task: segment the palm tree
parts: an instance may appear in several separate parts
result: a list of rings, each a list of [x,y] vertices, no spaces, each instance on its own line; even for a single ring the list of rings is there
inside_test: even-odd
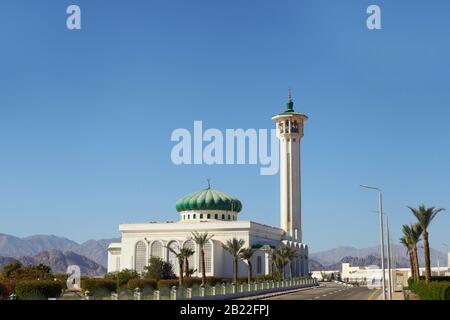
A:
[[[282,247],[274,250],[275,264],[277,268],[278,272],[280,272],[281,276],[284,281],[285,277],[285,267],[288,260],[287,254],[286,247]]]
[[[270,267],[270,273],[274,278],[274,270],[276,265],[277,257],[277,249],[270,249],[269,253]]]
[[[401,239],[401,243],[406,243],[410,256],[410,260],[412,271],[412,276],[415,281],[418,281],[420,276],[419,268],[418,257],[417,245],[420,240],[422,233],[422,227],[417,223],[415,224],[407,225],[403,225],[402,230],[404,235]]]
[[[171,247],[167,247],[171,253],[172,252],[175,255],[178,261],[179,267],[179,285],[182,286],[183,284],[184,279],[183,276],[183,272],[184,268],[183,268],[185,257],[182,251],[184,249],[182,249],[178,252],[172,248]]]
[[[245,244],[245,240],[241,239],[234,238],[230,240],[227,240],[225,244],[222,244],[223,249],[227,251],[232,256],[233,260],[233,283],[237,284],[238,266],[238,262],[239,256]]]
[[[255,252],[255,250],[251,248],[244,248],[246,249],[242,249],[240,253],[240,257],[241,259],[246,261],[248,265],[248,283],[250,283],[251,282],[253,277],[252,272],[252,260],[251,262],[252,257]]]
[[[194,232],[192,235],[194,242],[199,246],[200,250],[200,260],[202,276],[202,285],[204,286],[206,283],[205,258],[204,247],[213,236],[213,235],[208,234],[207,232],[203,233]]]
[[[293,273],[294,264],[293,263],[298,254],[296,248],[292,247],[286,247],[282,249],[284,249],[286,261],[289,262],[290,270],[290,278],[293,278],[294,271]]]
[[[182,253],[184,257],[184,261],[185,273],[186,278],[190,277],[189,258],[195,254],[195,252],[193,249],[187,248],[182,248],[181,250],[180,248],[180,253]]]
[[[427,208],[425,205],[422,205],[417,208],[408,207],[412,212],[417,219],[422,229],[423,235],[424,248],[425,268],[425,280],[428,284],[431,280],[431,265],[430,258],[429,239],[429,235],[427,230],[430,224],[439,212],[446,210],[442,208],[438,209],[434,207]]]
[[[413,257],[412,252],[409,245],[409,239],[408,241],[406,234],[399,239],[401,244],[403,244],[406,248],[408,255],[409,255],[411,272],[411,276],[416,280],[415,273],[415,266]]]

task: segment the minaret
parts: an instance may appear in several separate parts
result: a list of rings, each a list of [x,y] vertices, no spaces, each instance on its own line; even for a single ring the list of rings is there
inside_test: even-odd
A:
[[[280,141],[280,226],[290,236],[298,242],[302,242],[301,215],[301,181],[300,158],[300,142],[304,132],[304,123],[308,118],[306,115],[295,112],[293,108],[294,106],[291,91],[289,91],[288,101],[286,105],[286,111],[271,118],[276,122],[277,136]]]

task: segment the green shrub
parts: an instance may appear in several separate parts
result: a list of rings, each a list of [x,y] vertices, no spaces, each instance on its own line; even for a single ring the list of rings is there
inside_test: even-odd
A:
[[[161,259],[157,257],[151,257],[149,260],[149,265],[145,267],[144,266],[144,271],[143,276],[146,278],[154,279],[158,280],[163,279],[174,279],[175,277],[171,263],[164,261]]]
[[[139,288],[141,290],[148,288],[156,289],[157,287],[157,281],[153,279],[130,279],[128,283],[128,287],[130,290],[134,290],[137,288]]]
[[[158,290],[164,287],[170,288],[174,286],[178,287],[179,283],[179,280],[175,279],[162,279],[157,282],[157,284]]]
[[[219,283],[222,283],[223,282],[223,278],[222,277],[218,277],[210,276],[211,277],[206,277],[206,283],[212,286],[214,286]]]
[[[85,291],[89,291],[93,296],[104,296],[109,295],[116,290],[116,282],[112,280],[107,279],[95,278],[89,278],[85,279],[82,279],[81,282],[82,289]]]
[[[2,268],[2,272],[1,274],[2,278],[16,281],[27,280],[52,280],[54,279],[49,266],[42,264],[35,266],[32,265],[24,266],[18,261],[15,261],[11,263],[6,265]]]
[[[201,285],[202,283],[202,278],[198,277],[191,277],[187,278],[184,278],[183,285],[188,288],[191,288],[194,284]],[[206,277],[205,281],[207,285],[213,286],[217,284],[222,282],[223,278],[219,277],[209,276],[211,277]]]
[[[105,274],[104,278],[106,279],[115,281],[117,286],[121,287],[124,286],[132,279],[139,279],[139,275],[135,270],[125,269],[119,272],[113,272]]]
[[[15,292],[19,300],[45,300],[49,298],[56,298],[60,296],[63,289],[63,285],[61,281],[43,280],[26,280],[17,282],[15,288]]]
[[[184,286],[187,288],[192,288],[193,285],[198,284],[196,285],[201,285],[202,283],[202,279],[200,278],[194,277],[190,277],[188,278],[184,278],[183,285]]]
[[[263,282],[273,280],[273,277],[270,275],[258,275],[255,277],[255,281],[258,282]]]
[[[423,280],[416,282],[408,280],[410,290],[418,295],[421,300],[450,300],[450,282],[438,281],[433,282],[426,284]]]
[[[239,284],[243,283],[247,283],[248,281],[248,276],[243,276],[245,277],[238,277],[237,279],[237,283]],[[252,278],[252,282],[253,281],[256,279]]]

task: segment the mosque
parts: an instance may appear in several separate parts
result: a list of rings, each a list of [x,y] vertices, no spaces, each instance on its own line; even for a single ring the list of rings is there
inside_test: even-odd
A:
[[[222,244],[233,238],[243,239],[246,245],[255,249],[252,262],[254,275],[269,275],[271,271],[270,250],[281,246],[295,247],[298,252],[293,268],[294,276],[304,276],[309,274],[308,265],[308,246],[302,242],[301,199],[300,143],[304,133],[304,124],[308,118],[305,114],[295,112],[291,95],[290,93],[285,111],[271,118],[276,124],[277,136],[280,141],[280,227],[275,227],[252,221],[239,220],[238,216],[243,207],[239,200],[225,193],[209,187],[181,198],[176,204],[176,210],[181,214],[178,222],[130,224],[121,224],[119,228],[121,235],[121,243],[111,243],[108,249],[108,272],[133,269],[141,273],[153,255],[171,263],[175,274],[179,274],[177,259],[168,247],[176,251],[183,247],[191,248],[196,252],[190,259],[189,264],[195,271],[194,276],[201,276],[199,251],[196,244],[191,238],[193,232],[208,233],[214,236],[205,247],[205,275],[232,278],[232,257],[222,248]],[[239,261],[239,276],[245,276],[247,272],[247,264],[243,261]]]

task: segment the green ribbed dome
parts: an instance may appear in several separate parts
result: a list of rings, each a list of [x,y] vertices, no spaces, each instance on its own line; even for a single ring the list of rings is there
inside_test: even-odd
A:
[[[240,212],[242,208],[242,205],[240,201],[220,191],[209,188],[202,190],[186,196],[179,200],[176,204],[176,209],[178,212],[189,211],[212,210],[219,210],[236,212]]]

